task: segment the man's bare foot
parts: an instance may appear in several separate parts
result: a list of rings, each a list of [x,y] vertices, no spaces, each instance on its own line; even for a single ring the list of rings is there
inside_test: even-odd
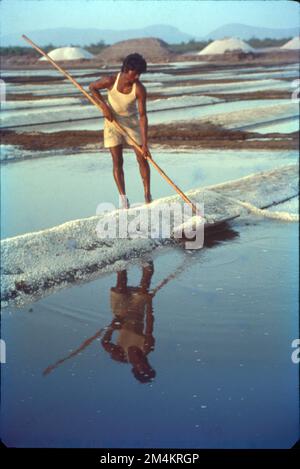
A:
[[[119,206],[123,209],[129,209],[130,207],[129,201],[126,195],[120,195],[120,199]]]
[[[150,195],[146,196],[145,197],[145,202],[146,204],[150,204],[152,201],[152,196]]]

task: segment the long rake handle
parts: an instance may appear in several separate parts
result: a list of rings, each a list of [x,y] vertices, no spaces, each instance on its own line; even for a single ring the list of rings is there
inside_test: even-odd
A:
[[[52,65],[72,82],[85,96],[88,100],[98,108],[102,113],[102,109],[98,102],[65,70],[58,65],[55,61],[38,46],[25,35],[22,35],[22,38],[26,41],[35,49],[49,61]],[[152,164],[159,173],[175,190],[182,198],[183,200],[191,206],[194,214],[197,215],[198,211],[196,207],[193,203],[166,174],[160,167],[152,158],[150,154],[150,156],[146,156],[147,160]],[[129,139],[134,147],[144,156],[141,148],[138,144],[126,131],[118,122],[115,118],[112,122],[115,127],[125,136]]]

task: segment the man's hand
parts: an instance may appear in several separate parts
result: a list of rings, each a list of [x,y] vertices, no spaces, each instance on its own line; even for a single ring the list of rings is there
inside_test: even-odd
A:
[[[101,79],[90,84],[89,86],[89,90],[90,90],[93,97],[97,102],[103,113],[104,117],[110,121],[114,120],[113,114],[111,109],[110,108],[104,100],[99,90],[106,89],[110,89],[115,81],[116,76],[107,76],[109,77],[104,77]]]
[[[147,145],[145,143],[144,145],[143,143],[142,148],[143,155],[145,159],[150,158],[151,160],[151,155]]]
[[[144,347],[146,348],[147,352],[147,353],[154,350],[155,346],[155,339],[152,334],[145,334],[145,340]]]

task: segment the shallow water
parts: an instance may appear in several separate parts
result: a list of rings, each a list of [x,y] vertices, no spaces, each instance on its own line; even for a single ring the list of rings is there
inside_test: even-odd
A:
[[[173,75],[166,73],[155,73],[147,74],[143,75],[143,80],[147,88],[149,82],[153,81],[168,82],[172,82],[194,80],[213,80],[224,79],[228,80],[232,79],[245,80],[269,79],[278,78],[296,78],[299,76],[299,72],[296,68],[291,70],[273,71],[265,71],[249,73],[242,73],[237,70],[229,70],[216,72],[202,73],[184,74],[180,75],[180,74]],[[82,82],[88,82],[88,79],[84,79],[86,80]]]
[[[41,70],[23,70],[9,69],[1,70],[1,78],[16,76],[58,76],[58,71],[54,70],[49,63],[49,67]],[[162,69],[179,69],[192,67],[199,67],[208,65],[209,62],[187,61],[183,62],[170,62],[165,64],[157,63],[149,63],[149,70]],[[113,71],[119,70],[118,66],[106,68],[68,69],[68,72],[73,76],[81,76],[86,74],[99,73],[103,72],[107,73]],[[278,65],[263,67],[264,66],[252,67],[250,70],[255,72],[266,71],[276,71],[280,68],[286,71],[291,70],[299,70],[299,66],[296,62],[295,64],[289,64],[284,67],[279,67]],[[242,67],[236,68],[235,66],[234,71],[236,72],[245,71],[249,71],[249,67]],[[226,72],[230,72],[230,69],[226,69]]]
[[[220,84],[216,83],[197,85],[174,86],[170,87],[158,87],[150,90],[165,95],[173,95],[190,94],[202,92],[207,94],[212,93],[239,93],[269,90],[293,90],[292,86],[290,82],[273,79],[256,80],[254,78],[253,80],[230,83],[222,83]]]
[[[103,126],[103,117],[101,111],[85,99],[71,98],[62,98],[62,99],[34,101],[30,103],[30,107],[26,106],[25,102],[21,100],[21,105],[16,102],[12,101],[5,103],[5,110],[1,116],[1,128],[16,128],[18,131],[18,127],[30,129],[36,128],[41,130],[41,124],[45,130],[45,125],[59,123],[69,123],[73,121],[79,121],[87,119],[99,119],[102,123],[101,129]],[[175,97],[150,101],[147,108],[150,119],[152,112],[174,109],[179,109],[184,112],[186,107],[193,107],[202,106],[223,101],[217,98],[206,96],[184,96],[180,97]]]
[[[231,231],[218,237],[224,240],[197,252],[189,253],[181,249],[165,250],[154,257],[154,273],[151,279],[151,288],[166,282],[155,294],[147,323],[153,350],[146,356],[153,380],[143,384],[132,372],[132,365],[113,359],[102,343],[103,334],[112,332],[111,343],[116,345],[124,326],[112,323],[115,306],[111,307],[111,287],[116,286],[116,274],[105,276],[87,284],[67,289],[19,310],[4,309],[2,316],[2,337],[6,342],[7,363],[2,366],[2,439],[7,446],[85,447],[278,448],[290,447],[298,437],[299,382],[298,367],[291,360],[292,342],[298,335],[297,300],[298,296],[297,225],[247,219],[231,224]],[[128,269],[128,286],[139,286],[142,268],[136,265]],[[129,319],[134,313],[128,310]]]
[[[1,78],[19,76],[23,77],[29,76],[27,77],[46,76],[60,76],[58,71],[56,70],[49,64],[47,67],[39,70],[21,70],[11,69],[1,70]],[[95,67],[90,69],[68,69],[68,71],[73,77],[80,76],[86,74],[95,72]]]
[[[157,124],[175,122],[182,120],[198,119],[218,113],[238,112],[242,109],[285,104],[291,100],[243,100],[239,102],[233,102],[205,105],[217,98],[204,95],[219,93],[225,93],[232,94],[276,89],[290,91],[291,95],[295,90],[295,81],[283,81],[277,78],[287,77],[292,78],[297,76],[298,70],[294,63],[286,67],[273,68],[263,67],[218,70],[208,73],[193,72],[195,63],[180,64],[191,73],[187,74],[180,73],[180,67],[176,76],[167,72],[179,66],[175,63],[167,66],[152,66],[144,76],[144,80],[147,87],[149,96],[154,93],[161,93],[166,98],[148,102],[149,124]],[[58,83],[49,83],[44,85],[37,83],[25,84],[7,83],[7,93],[32,93],[45,99],[38,101],[9,102],[4,107],[5,112],[2,114],[1,127],[14,128],[18,131],[40,131],[51,132],[61,130],[95,130],[104,128],[102,114],[93,105],[83,105],[88,103],[81,94],[67,79]],[[95,78],[81,76],[85,74],[97,73],[97,70],[88,69],[70,71],[88,91],[87,85]],[[221,79],[239,78],[240,82],[230,83],[216,83],[189,85],[182,84],[187,80]],[[32,71],[6,71],[4,75],[22,76],[31,75]],[[59,74],[51,69],[38,71],[40,75]],[[287,116],[285,112],[284,117],[295,117],[297,110]],[[53,100],[47,98],[55,95],[59,96]],[[173,82],[171,86],[162,82]],[[251,124],[251,120],[244,123],[246,125]]]
[[[22,161],[1,166],[1,209],[2,217],[1,232],[2,238],[8,237],[57,225],[66,221],[95,215],[98,204],[102,202],[110,202],[118,206],[118,195],[113,178],[111,157],[108,152],[58,156]],[[153,158],[176,184],[184,191],[195,188],[239,178],[249,174],[297,162],[298,151],[262,151],[202,150],[200,151],[153,151]],[[142,183],[133,151],[127,150],[124,159],[125,182],[127,181],[127,193],[131,203],[143,202]],[[155,199],[176,193],[156,171],[152,168],[152,194]],[[222,171],[217,171],[220,166]]]
[[[253,131],[258,132],[264,134],[272,132],[287,133],[289,133],[299,131],[299,117],[295,117],[297,118],[288,119],[281,122],[273,122],[266,125],[260,125],[248,127],[247,128],[248,131]]]
[[[263,79],[252,77],[243,79],[239,82],[229,83],[217,83],[194,85],[179,85],[185,79],[184,75],[174,80],[174,85],[170,86],[162,85],[161,81],[149,82],[145,83],[148,90],[149,95],[159,93],[166,96],[170,95],[193,94],[201,92],[204,93],[232,93],[251,92],[263,90],[293,90],[291,82],[278,79],[267,78]],[[37,85],[33,84],[23,85],[7,83],[7,93],[19,94],[30,93],[36,96],[46,97],[58,95],[64,97],[70,95],[81,95],[81,92],[74,87],[75,86],[65,81],[57,85]],[[88,83],[94,80],[86,79],[78,82],[88,91]],[[219,78],[223,78],[225,74],[221,73]],[[213,76],[208,76],[207,79],[213,79]]]
[[[192,119],[204,119],[211,120],[212,116],[217,115],[221,115],[226,120],[227,113],[235,113],[239,118],[239,111],[250,109],[256,111],[251,114],[251,119],[246,119],[244,124],[250,124],[254,121],[260,119],[260,110],[264,113],[270,108],[270,114],[267,118],[268,122],[272,116],[275,120],[287,114],[291,117],[297,114],[298,110],[297,104],[288,99],[270,99],[268,100],[245,100],[229,102],[218,102],[205,105],[202,104],[175,109],[171,109],[151,110],[152,106],[149,106],[148,119],[150,125],[164,124],[183,121],[189,121]],[[99,130],[103,129],[103,117],[97,109],[91,106],[77,107],[79,113],[75,113],[76,106],[70,107],[70,111],[67,122],[57,122],[61,114],[65,118],[67,114],[54,113],[54,121],[48,122],[51,112],[47,111],[43,111],[37,124],[30,125],[30,120],[26,121],[28,125],[17,127],[16,131],[20,132],[27,131],[37,131],[49,133],[66,130]],[[273,116],[273,111],[271,107],[276,105],[278,107],[276,115]],[[163,100],[160,105],[154,104],[154,107],[163,107]],[[85,119],[80,118],[86,113]],[[209,101],[209,97],[200,97],[203,99],[207,98]],[[34,121],[37,122],[37,117],[34,117]],[[6,111],[8,116],[10,111]],[[98,117],[92,117],[98,114]]]

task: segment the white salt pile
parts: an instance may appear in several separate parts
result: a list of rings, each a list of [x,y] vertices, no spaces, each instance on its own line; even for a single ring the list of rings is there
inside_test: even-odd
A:
[[[214,41],[198,53],[198,55],[223,54],[227,51],[235,51],[237,50],[245,52],[251,52],[255,50],[248,44],[242,40],[238,38],[225,38],[223,39]]]
[[[281,47],[281,49],[291,50],[295,50],[300,49],[300,39],[299,35],[298,37],[296,36]]]
[[[59,48],[55,49],[48,53],[49,57],[53,59],[54,60],[62,60],[60,61],[67,60],[90,59],[92,59],[94,56],[87,51],[82,48],[78,47],[62,47],[64,48]],[[38,60],[45,61],[46,59],[47,58],[43,57]]]

